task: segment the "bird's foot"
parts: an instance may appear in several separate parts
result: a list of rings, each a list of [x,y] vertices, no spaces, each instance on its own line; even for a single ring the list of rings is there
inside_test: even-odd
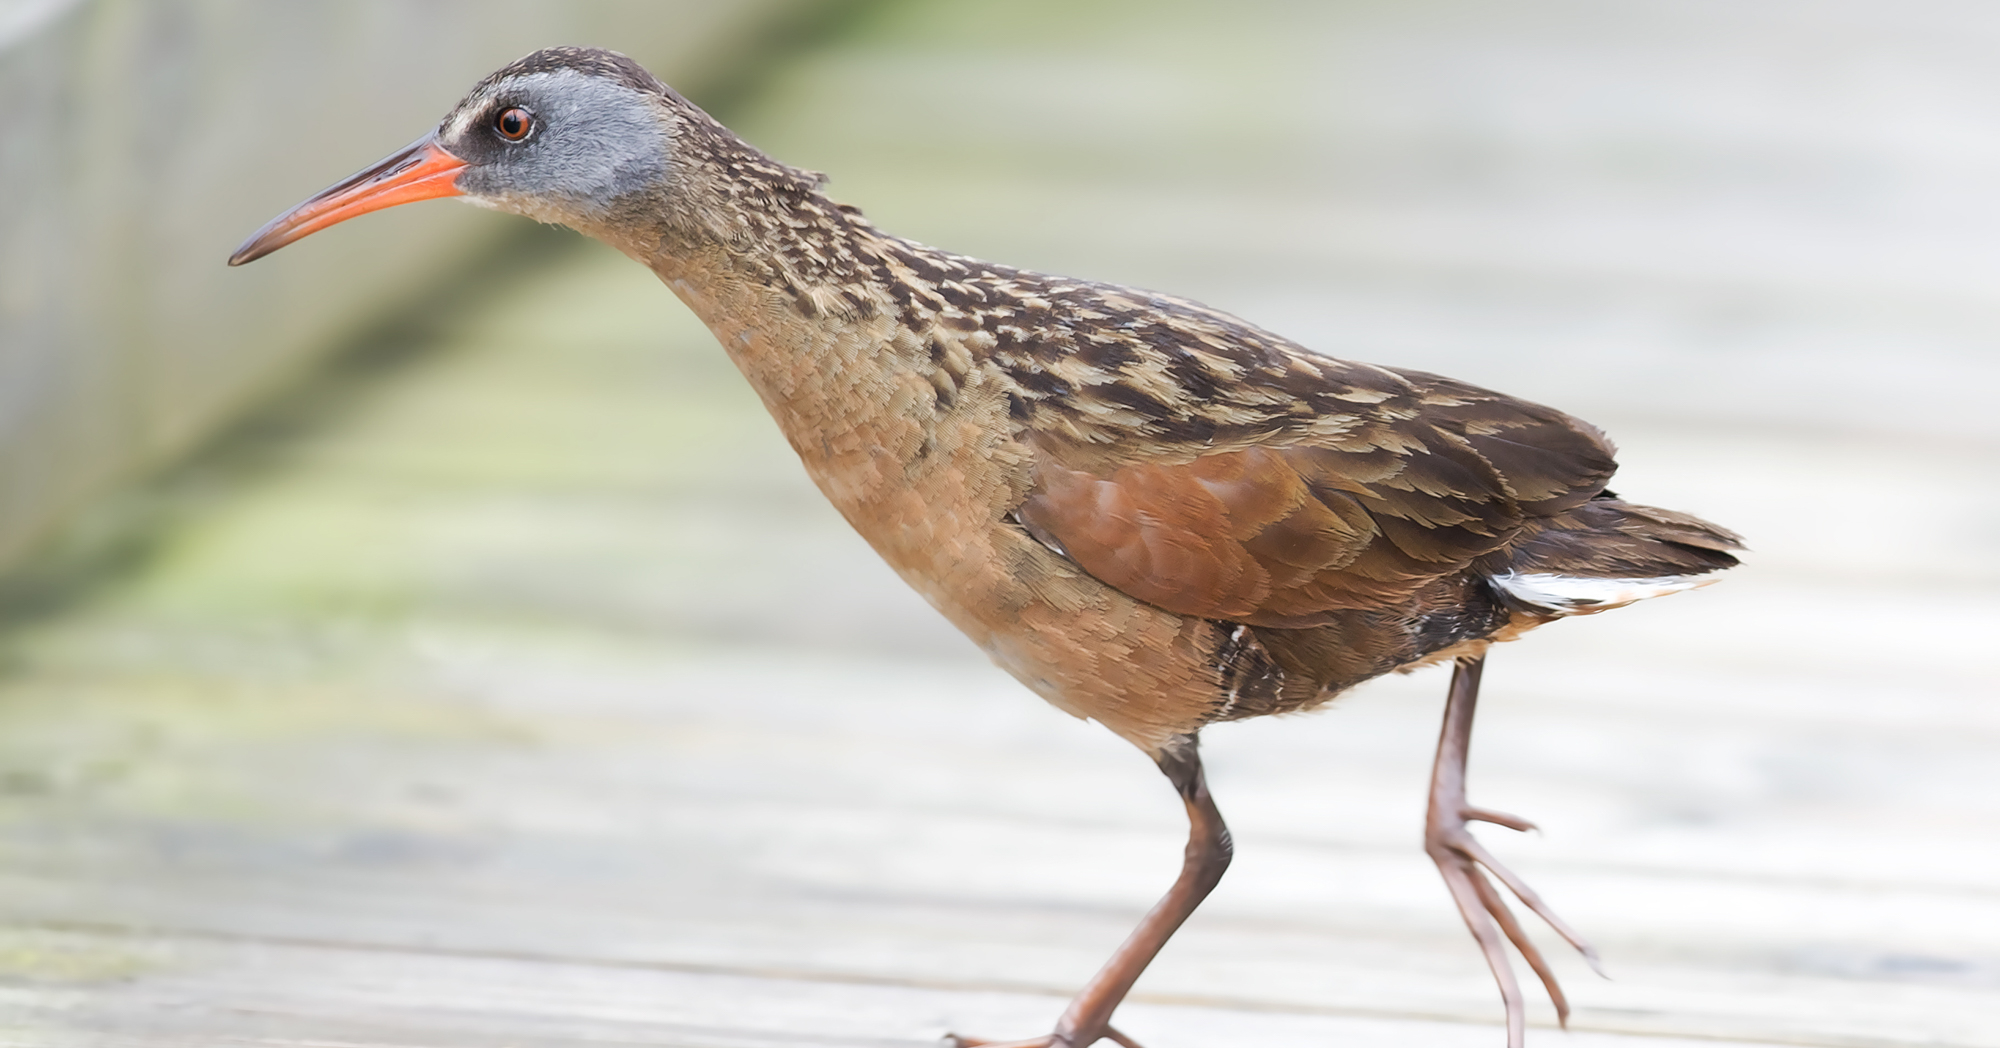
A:
[[[1437,866],[1500,986],[1507,1013],[1510,1048],[1520,1048],[1524,1038],[1524,1003],[1501,942],[1503,932],[1539,977],[1564,1027],[1569,1013],[1568,1002],[1551,968],[1487,876],[1497,878],[1527,907],[1576,948],[1599,975],[1604,975],[1596,950],[1548,907],[1535,891],[1485,849],[1469,832],[1468,822],[1483,821],[1525,832],[1536,828],[1532,822],[1508,814],[1470,807],[1461,795],[1434,799],[1426,833],[1426,851]]]
[[[997,1042],[965,1037],[957,1034],[947,1034],[942,1041],[946,1048],[1083,1048],[1097,1042],[1099,1038],[1110,1041],[1125,1048],[1141,1048],[1137,1043],[1114,1028],[1108,1026],[1097,1036],[1087,1041],[1075,1040],[1062,1034],[1054,1033],[1030,1039]]]

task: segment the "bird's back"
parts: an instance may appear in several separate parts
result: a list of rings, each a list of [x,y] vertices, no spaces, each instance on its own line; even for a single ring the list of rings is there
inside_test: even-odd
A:
[[[1595,427],[1555,410],[1445,377],[1325,357],[1226,314],[1180,299],[1109,285],[1054,278],[962,260],[980,271],[966,283],[1000,306],[980,324],[995,334],[989,360],[1014,386],[1013,420],[1032,455],[1033,485],[1013,515],[1037,539],[1109,587],[1166,610],[1218,624],[1219,720],[1301,708],[1382,673],[1468,653],[1559,617],[1603,610],[1703,583],[1707,574],[1735,564],[1736,536],[1690,516],[1625,503],[1604,488],[1615,469],[1612,446]]]

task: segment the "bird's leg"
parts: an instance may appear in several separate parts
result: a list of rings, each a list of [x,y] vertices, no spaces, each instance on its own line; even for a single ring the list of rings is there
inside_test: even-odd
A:
[[[1111,1016],[1141,974],[1174,933],[1218,883],[1232,857],[1231,837],[1207,789],[1194,735],[1174,742],[1156,760],[1182,797],[1192,826],[1181,874],[1166,894],[1157,902],[1088,984],[1073,998],[1051,1034],[1024,1040],[997,1043],[950,1035],[946,1040],[959,1048],[1085,1048],[1105,1038],[1125,1048],[1138,1048],[1136,1043],[1109,1025]]]
[[[1436,864],[1499,985],[1506,1009],[1509,1048],[1523,1048],[1525,1026],[1524,1001],[1499,937],[1504,933],[1540,978],[1565,1026],[1569,1008],[1555,975],[1485,874],[1490,873],[1582,954],[1595,970],[1602,974],[1596,951],[1548,907],[1537,894],[1481,846],[1466,828],[1469,821],[1484,821],[1523,831],[1536,827],[1518,816],[1471,807],[1465,797],[1465,775],[1470,735],[1484,658],[1461,658],[1455,663],[1434,770],[1426,823],[1426,850]]]

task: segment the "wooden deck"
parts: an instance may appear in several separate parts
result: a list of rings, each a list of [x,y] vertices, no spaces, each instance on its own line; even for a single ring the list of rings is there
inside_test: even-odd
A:
[[[1604,950],[1613,982],[1557,956],[1577,1007],[1571,1034],[1531,1029],[1536,1046],[2000,1046],[2000,704],[1992,676],[2000,489],[1991,397],[2000,361],[2000,129],[1992,15],[1978,4],[1434,3],[1388,5],[1105,5],[1084,16],[1059,6],[892,4],[799,62],[731,118],[778,156],[835,173],[834,190],[898,232],[1015,262],[1165,288],[1231,308],[1334,353],[1431,368],[1561,405],[1609,427],[1626,451],[1618,490],[1741,528],[1758,556],[1718,588],[1549,629],[1493,658],[1471,774],[1475,801],[1537,819],[1545,835],[1482,834]],[[1178,803],[1140,755],[1013,685],[899,586],[813,492],[754,399],[681,307],[636,266],[593,246],[494,265],[199,462],[108,510],[12,594],[0,660],[0,1044],[46,1046],[887,1046],[1040,1031],[1171,877],[1184,833]],[[1212,730],[1212,783],[1239,840],[1238,864],[1141,984],[1119,1024],[1151,1048],[1499,1046],[1497,995],[1417,842],[1444,675],[1432,672],[1375,683],[1326,713]]]

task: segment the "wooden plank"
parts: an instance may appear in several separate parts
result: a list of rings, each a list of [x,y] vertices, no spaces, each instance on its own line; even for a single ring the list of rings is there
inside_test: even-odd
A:
[[[510,635],[487,644],[432,639],[397,690],[376,673],[371,690],[260,688],[254,701],[295,707],[243,732],[163,747],[134,778],[167,778],[180,802],[148,812],[157,783],[99,786],[100,818],[14,826],[4,895],[15,918],[207,932],[247,938],[689,966],[1056,992],[1084,977],[1169,875],[1178,843],[1172,803],[1142,761],[1087,726],[1058,719],[975,667],[919,669],[822,657],[788,667],[768,654],[686,662]],[[1579,1028],[1747,1036],[1789,1043],[1892,1043],[1914,1015],[1982,1014],[1988,976],[1958,960],[2000,921],[2000,898],[1949,878],[1826,873],[1783,847],[1732,867],[1732,851],[1787,819],[1690,818],[1672,776],[1647,770],[1625,787],[1596,763],[1552,771],[1545,757],[1570,747],[1627,758],[1661,744],[1662,721],[1641,711],[1515,708],[1498,706],[1479,773],[1486,792],[1561,829],[1550,845],[1502,844],[1613,956],[1617,984],[1579,983]],[[1216,737],[1216,784],[1238,826],[1244,856],[1225,886],[1144,985],[1148,1000],[1205,1000],[1238,1009],[1474,1019],[1490,1013],[1490,991],[1414,842],[1437,681],[1414,678],[1317,717]],[[1840,994],[1855,978],[1900,984],[1888,998]],[[124,699],[159,715],[164,698],[135,690]],[[1939,858],[1921,851],[1903,858],[1914,869]],[[1801,994],[1820,1009],[1796,1015]]]
[[[679,1048],[885,1048],[933,1044],[947,1025],[1026,1030],[1045,1024],[1058,998],[923,981],[803,978],[781,974],[676,970],[670,966],[612,965],[571,960],[357,949],[332,945],[163,938],[134,940],[75,932],[43,931],[36,948],[92,962],[106,951],[144,955],[148,977],[108,988],[81,1003],[0,990],[0,1001],[25,1004],[17,1033],[0,1032],[0,1044],[355,1046],[359,1045],[664,1045]],[[1167,1047],[1243,1041],[1282,1048],[1333,1043],[1369,1048],[1420,1043],[1451,1048],[1489,1043],[1491,1031],[1459,1023],[1314,1014],[1309,1011],[1224,1009],[1187,1004],[1135,1003],[1128,1014],[1135,1028],[1150,1028]],[[1582,1032],[1569,1039],[1582,1048],[1679,1048],[1728,1042],[1628,1037]]]

